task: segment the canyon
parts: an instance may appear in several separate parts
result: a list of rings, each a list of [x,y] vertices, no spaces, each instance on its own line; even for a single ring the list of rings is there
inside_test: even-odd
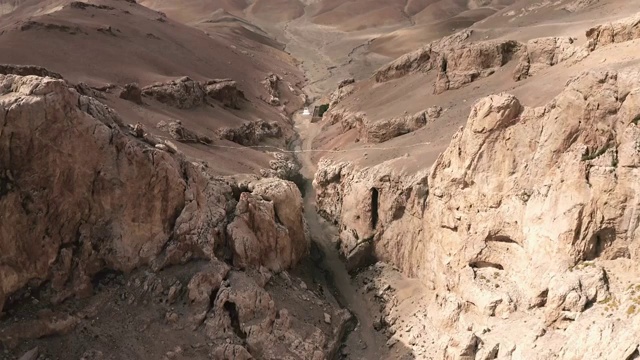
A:
[[[91,0],[0,0],[0,359],[462,359],[640,359],[639,185],[640,147],[640,15],[637,1],[599,0],[413,1],[333,0]],[[313,118],[302,111],[303,107],[325,107],[325,114]]]

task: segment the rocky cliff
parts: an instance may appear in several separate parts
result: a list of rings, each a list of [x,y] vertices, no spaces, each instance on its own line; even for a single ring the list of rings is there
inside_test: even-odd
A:
[[[85,297],[95,292],[96,278],[110,271],[127,274],[140,267],[147,267],[155,271],[195,259],[202,259],[219,263],[216,257],[221,256],[245,269],[258,269],[263,266],[275,272],[283,271],[298,263],[309,251],[309,240],[302,212],[301,194],[293,183],[278,179],[252,180],[244,187],[238,187],[234,180],[214,176],[206,168],[188,161],[173,144],[134,128],[132,132],[117,113],[94,98],[81,95],[65,80],[36,76],[0,75],[0,169],[0,207],[4,223],[0,234],[0,307],[6,310],[21,302],[23,289],[45,289],[51,296],[39,301],[57,303],[71,297]],[[2,326],[0,340],[4,342],[20,334]],[[246,313],[239,309],[243,321],[251,319],[253,312]]]
[[[631,333],[638,333],[635,291],[630,291],[640,279],[634,267],[640,255],[638,237],[638,162],[640,150],[637,145],[640,104],[638,99],[640,72],[586,72],[569,81],[565,90],[544,107],[528,108],[510,94],[493,95],[478,101],[473,107],[466,126],[455,135],[450,145],[428,172],[409,176],[402,174],[401,158],[371,168],[357,169],[351,164],[322,162],[315,178],[319,210],[340,227],[343,254],[363,264],[353,255],[362,244],[370,246],[370,256],[392,263],[406,274],[418,277],[433,290],[435,298],[429,301],[431,319],[444,335],[488,325],[490,333],[469,332],[471,341],[455,339],[445,346],[451,359],[475,358],[490,341],[497,341],[500,355],[507,354],[510,341],[516,350],[508,353],[511,358],[548,358],[555,350],[564,358],[617,359],[637,353],[638,342],[620,333],[625,328]],[[545,330],[536,336],[534,328],[524,329],[522,323],[505,320],[524,317]],[[579,348],[582,341],[592,341],[599,336],[607,338],[596,348]],[[587,334],[557,329],[579,329],[586,326],[584,318],[596,321]],[[504,326],[511,326],[520,339],[503,334]],[[543,343],[544,353],[532,349]]]

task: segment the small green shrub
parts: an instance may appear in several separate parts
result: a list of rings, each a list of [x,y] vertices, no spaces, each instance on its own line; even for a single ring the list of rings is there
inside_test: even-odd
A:
[[[318,116],[323,117],[324,113],[328,111],[329,107],[329,104],[323,104],[319,106],[319,109]]]

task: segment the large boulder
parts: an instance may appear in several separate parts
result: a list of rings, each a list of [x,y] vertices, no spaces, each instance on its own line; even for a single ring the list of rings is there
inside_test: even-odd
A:
[[[435,68],[437,64],[436,61],[439,53],[443,52],[447,48],[452,48],[464,43],[472,34],[472,30],[464,30],[454,34],[433,42],[422,48],[404,55],[377,70],[374,74],[375,80],[380,83],[403,77],[408,74],[416,72],[427,72]]]
[[[199,106],[205,103],[205,92],[201,83],[188,77],[182,77],[182,78],[164,83],[158,83],[142,88],[142,93],[146,96],[151,97],[164,104],[181,109],[191,109]]]
[[[294,183],[278,179],[272,178],[254,182],[249,185],[249,191],[241,193],[233,221],[227,227],[232,251],[234,265],[243,268],[262,265],[273,271],[281,271],[294,265],[309,252],[310,243],[303,214],[302,196]]]

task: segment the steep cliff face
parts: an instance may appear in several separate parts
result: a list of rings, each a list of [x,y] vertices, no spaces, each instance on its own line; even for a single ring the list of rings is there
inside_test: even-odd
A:
[[[9,296],[26,285],[49,281],[58,302],[72,295],[91,295],[93,276],[105,269],[127,272],[144,265],[151,265],[154,269],[185,262],[192,258],[214,259],[217,250],[227,247],[227,222],[243,212],[237,209],[232,190],[225,179],[209,175],[204,168],[191,163],[169,142],[139,131],[129,131],[118,114],[92,97],[81,95],[64,80],[34,76],[0,75],[0,207],[5,225],[0,232],[0,307]],[[309,244],[300,206],[283,210],[282,202],[301,203],[301,195],[292,183],[274,179],[266,183],[257,181],[250,187],[258,192],[249,195],[275,211],[267,212],[263,222],[252,221],[251,231],[261,234],[279,218],[281,230],[274,239],[278,244],[278,252],[267,257],[259,251],[272,249],[255,248],[255,256],[245,259],[241,253],[234,260],[255,268],[273,260],[280,265],[271,267],[277,272],[296,264],[308,251]]]
[[[500,320],[525,315],[544,329],[586,326],[584,322],[573,324],[579,314],[602,302],[618,299],[615,309],[607,307],[606,312],[635,314],[634,298],[627,290],[640,279],[636,270],[628,271],[640,258],[638,236],[640,188],[637,183],[640,150],[638,146],[640,107],[638,83],[640,72],[586,72],[569,81],[565,90],[544,107],[528,108],[510,94],[492,95],[477,102],[473,107],[466,126],[455,135],[450,145],[429,171],[409,177],[402,175],[402,158],[370,168],[357,169],[351,164],[322,162],[315,179],[319,209],[340,226],[343,253],[349,258],[362,240],[369,241],[377,258],[390,262],[406,274],[418,277],[438,295],[429,301],[431,319],[444,334],[462,330],[466,323],[475,328],[485,325],[498,329],[509,321]],[[611,358],[633,348],[634,342],[623,337],[592,353],[577,346],[584,339],[578,334],[563,334],[562,358]],[[454,339],[447,347],[451,358],[460,358],[470,348],[473,356],[482,348],[479,340]],[[587,316],[598,324],[594,333],[602,333],[611,321],[598,312],[604,308],[597,305]],[[540,335],[534,339],[509,339],[521,347],[516,358],[530,358],[525,351]],[[636,317],[625,316],[615,332],[626,326],[631,333],[638,332]],[[554,335],[544,339],[548,349],[554,349]],[[510,323],[514,332],[531,333]],[[494,335],[481,335],[487,342]]]

